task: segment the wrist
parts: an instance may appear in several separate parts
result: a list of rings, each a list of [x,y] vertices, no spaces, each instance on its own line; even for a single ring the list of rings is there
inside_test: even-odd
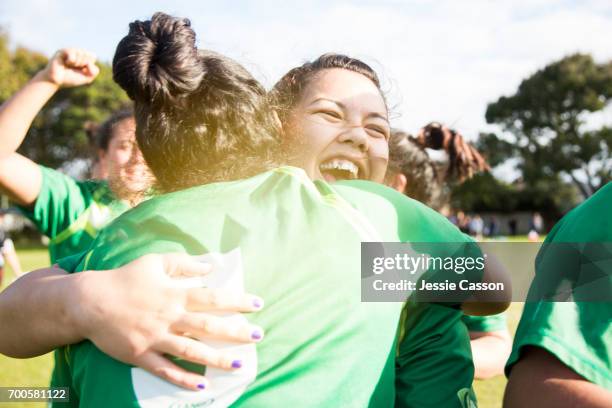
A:
[[[49,70],[46,68],[42,69],[42,70],[35,74],[33,78],[32,77],[32,82],[39,82],[51,87],[55,89],[53,90],[58,90],[61,86],[59,83],[54,80],[50,74]]]

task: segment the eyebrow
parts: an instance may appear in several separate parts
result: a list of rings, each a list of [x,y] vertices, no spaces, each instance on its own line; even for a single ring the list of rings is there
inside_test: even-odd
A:
[[[343,110],[346,110],[346,105],[345,105],[341,102],[331,99],[323,97],[319,97],[314,100],[310,103],[309,102],[309,106],[313,105],[318,102],[323,101],[329,102],[333,103]],[[389,121],[386,115],[383,114],[378,112],[371,112],[365,117],[368,118],[378,118],[383,120],[388,123]]]

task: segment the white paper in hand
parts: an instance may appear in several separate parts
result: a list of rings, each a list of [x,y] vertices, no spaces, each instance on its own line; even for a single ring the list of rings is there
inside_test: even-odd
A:
[[[139,368],[132,368],[132,380],[135,394],[141,406],[146,408],[169,407],[225,407],[236,401],[255,378],[257,373],[257,359],[256,348],[254,344],[247,344],[237,345],[233,343],[214,341],[205,339],[206,344],[212,347],[229,351],[238,359],[242,360],[242,368],[234,371],[226,371],[210,367],[206,368],[206,376],[210,384],[208,389],[200,391],[189,391],[167,382]],[[206,255],[204,262],[210,263],[213,268],[211,273],[203,277],[176,279],[176,286],[183,288],[205,287],[218,288],[228,287],[234,290],[244,291],[244,275],[240,250],[236,249],[224,254],[214,253]],[[234,320],[238,322],[247,322],[245,316],[239,313],[221,314],[224,318]]]

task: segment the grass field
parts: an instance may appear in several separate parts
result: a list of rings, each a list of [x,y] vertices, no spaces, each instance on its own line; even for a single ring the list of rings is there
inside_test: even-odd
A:
[[[38,386],[43,387],[49,385],[49,378],[53,366],[52,355],[48,354],[37,358],[27,359],[13,359],[0,355],[0,386]],[[46,249],[26,249],[18,251],[18,255],[24,271],[28,271],[49,265],[49,258]],[[0,403],[0,407],[14,408],[21,407],[45,407],[47,403]],[[10,270],[5,270],[5,276],[2,289],[12,280],[14,276]]]
[[[52,366],[52,355],[48,354],[37,358],[21,360],[13,359],[0,355],[0,386],[47,386]],[[476,382],[475,387],[479,402],[479,406],[483,408],[495,408],[501,406],[501,400],[506,381],[503,375],[489,380]],[[18,252],[24,270],[32,270],[49,265],[49,260],[45,249],[25,249]],[[508,320],[511,332],[515,331],[520,315],[522,304],[517,303],[512,305],[508,312]],[[0,407],[14,408],[23,407],[45,407],[45,403],[26,403],[22,404],[14,403],[0,403]],[[6,274],[4,285],[13,277],[9,270]]]

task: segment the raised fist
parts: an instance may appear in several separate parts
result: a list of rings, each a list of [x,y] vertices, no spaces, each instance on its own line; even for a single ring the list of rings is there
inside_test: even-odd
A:
[[[95,63],[97,58],[93,54],[81,49],[72,48],[60,49],[55,53],[41,73],[45,79],[61,87],[74,87],[91,83],[99,73],[99,69]]]

